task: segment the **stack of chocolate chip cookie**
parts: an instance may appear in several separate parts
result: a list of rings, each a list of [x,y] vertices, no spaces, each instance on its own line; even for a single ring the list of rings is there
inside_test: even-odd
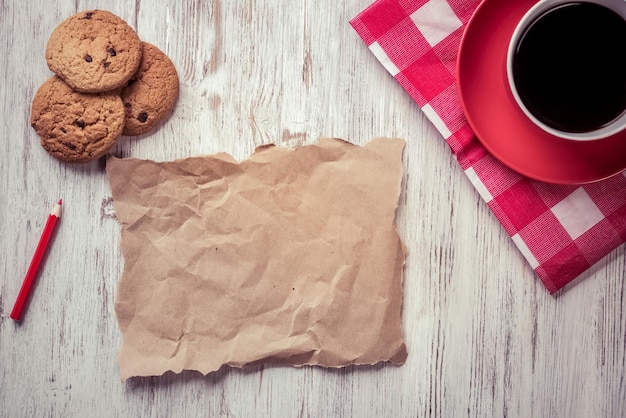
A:
[[[179,79],[173,63],[163,52],[153,45],[141,41],[135,31],[121,18],[107,11],[95,10],[82,12],[68,18],[55,29],[48,40],[45,55],[48,66],[55,74],[41,85],[34,97],[31,112],[31,124],[41,139],[41,146],[56,158],[68,163],[83,163],[92,161],[106,154],[122,135],[135,136],[145,134],[154,128],[173,111],[179,90]]]

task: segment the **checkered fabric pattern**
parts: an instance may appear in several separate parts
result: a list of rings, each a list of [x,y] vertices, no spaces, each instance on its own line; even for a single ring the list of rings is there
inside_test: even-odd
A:
[[[501,164],[478,142],[464,117],[458,96],[455,75],[457,54],[463,32],[480,0],[377,0],[349,22],[374,55],[393,77],[399,82],[443,136],[469,179],[503,226],[550,293],[554,293],[582,274],[591,266],[626,241],[626,172],[603,181],[583,186],[562,186],[534,181],[520,175]]]

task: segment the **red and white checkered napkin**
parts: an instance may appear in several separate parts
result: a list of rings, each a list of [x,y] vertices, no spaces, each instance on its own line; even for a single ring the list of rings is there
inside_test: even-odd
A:
[[[474,136],[463,114],[457,92],[455,69],[457,54],[463,31],[480,0],[377,0],[353,19],[350,23],[380,62],[406,90],[444,137],[464,171],[542,281],[550,293],[556,292],[610,252],[626,241],[626,174],[622,173],[604,181],[582,186],[560,186],[530,180],[505,167],[491,156]]]

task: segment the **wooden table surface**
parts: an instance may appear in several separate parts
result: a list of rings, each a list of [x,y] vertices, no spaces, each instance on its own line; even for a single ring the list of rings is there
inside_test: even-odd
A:
[[[0,82],[2,149],[0,158],[0,416],[5,417],[218,417],[414,417],[418,416],[619,417],[626,415],[626,288],[625,247],[620,247],[567,289],[554,296],[549,295],[450,154],[449,148],[410,98],[377,61],[349,25],[348,21],[369,4],[369,0],[337,0],[300,1],[172,0],[24,2],[5,0],[0,1]],[[91,8],[107,9],[125,19],[143,39],[160,47],[174,60],[181,80],[181,94],[173,116],[154,133],[138,138],[122,138],[113,150],[114,155],[166,160],[225,151],[243,160],[259,145],[270,143],[289,146],[313,143],[323,136],[339,137],[360,145],[379,135],[407,139],[404,158],[406,184],[398,214],[398,230],[408,249],[405,277],[404,325],[409,355],[405,366],[381,365],[330,370],[314,367],[255,367],[245,370],[226,368],[207,376],[192,372],[120,381],[116,358],[122,339],[114,313],[116,287],[123,269],[119,232],[108,181],[101,162],[71,167],[51,158],[41,147],[29,122],[30,106],[35,90],[50,74],[44,58],[45,44],[54,27],[71,14]],[[63,216],[22,323],[17,323],[8,317],[50,208],[63,197]]]

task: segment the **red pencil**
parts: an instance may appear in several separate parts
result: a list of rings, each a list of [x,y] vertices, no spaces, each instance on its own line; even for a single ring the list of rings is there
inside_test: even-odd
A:
[[[25,277],[21,288],[12,311],[10,317],[16,321],[19,321],[24,306],[36,277],[38,269],[57,221],[61,215],[61,209],[62,199],[60,199],[55,207],[49,215],[40,239]]]

